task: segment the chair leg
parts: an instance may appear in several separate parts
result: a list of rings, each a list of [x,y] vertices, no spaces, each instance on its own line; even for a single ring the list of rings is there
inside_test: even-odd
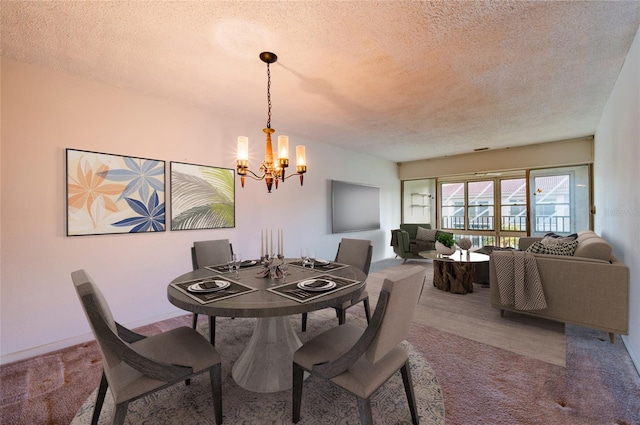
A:
[[[339,325],[342,325],[346,323],[346,309],[338,308],[336,308],[336,313],[337,311]]]
[[[365,399],[358,397],[357,400],[358,408],[360,416],[361,424],[364,425],[373,425],[372,413],[371,406],[370,398]]]
[[[369,299],[368,297],[363,300],[363,303],[364,307],[367,323],[368,324],[370,323],[371,317],[370,306]]]
[[[215,345],[215,336],[216,324],[216,320],[215,316],[209,316],[208,323],[209,321],[209,337],[211,345]]]
[[[222,421],[222,397],[221,368],[221,364],[217,364],[211,368],[209,373],[210,377],[215,415],[216,424],[221,425]]]
[[[96,400],[93,414],[92,418],[91,425],[97,425],[103,404],[105,399],[106,393],[108,386],[108,384],[104,370],[103,370],[99,387]]]
[[[612,344],[615,343],[615,334],[613,333],[609,333],[609,337],[610,341]]]
[[[411,374],[410,369],[409,361],[407,360],[401,370],[404,385],[408,403],[412,419],[412,423],[415,425],[419,425],[419,418],[417,413],[415,397]]]
[[[192,328],[195,329],[197,328],[198,313],[194,313],[192,319]]]
[[[302,313],[302,332],[304,332],[306,331],[307,323],[308,314],[306,313]]]
[[[304,369],[295,363],[293,363],[293,375],[292,398],[292,422],[297,423],[300,418],[301,404],[303,384]]]
[[[127,401],[121,403],[116,406],[116,410],[113,421],[113,425],[123,425],[127,412],[129,402]]]

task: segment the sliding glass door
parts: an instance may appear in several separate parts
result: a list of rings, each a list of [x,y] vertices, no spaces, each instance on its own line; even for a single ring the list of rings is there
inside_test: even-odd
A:
[[[549,232],[561,234],[570,234],[582,230],[590,228],[589,208],[590,202],[589,167],[585,166],[564,167],[550,169],[530,170],[529,177],[530,227],[532,236],[541,236]]]

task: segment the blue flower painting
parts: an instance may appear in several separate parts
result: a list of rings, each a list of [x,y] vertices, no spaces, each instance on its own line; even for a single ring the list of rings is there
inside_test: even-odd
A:
[[[67,236],[118,233],[156,232],[165,230],[165,161],[77,150],[67,149]]]

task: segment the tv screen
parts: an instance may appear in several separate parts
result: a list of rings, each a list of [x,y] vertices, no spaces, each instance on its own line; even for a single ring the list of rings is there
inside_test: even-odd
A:
[[[380,189],[377,187],[338,181],[332,181],[332,233],[338,233],[353,232],[380,229]]]

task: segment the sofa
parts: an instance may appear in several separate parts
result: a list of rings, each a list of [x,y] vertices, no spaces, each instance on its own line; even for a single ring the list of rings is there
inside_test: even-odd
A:
[[[418,253],[422,251],[429,251],[435,249],[435,238],[443,231],[437,230],[431,230],[431,224],[401,224],[399,229],[395,229],[391,231],[391,245],[397,257],[403,258],[406,262],[407,259],[421,259]],[[430,232],[417,231],[420,227]],[[419,238],[424,234],[428,234],[422,238]]]
[[[543,310],[516,310],[513,305],[505,305],[501,303],[494,256],[490,257],[489,271],[490,287],[490,304],[500,310],[502,315],[507,311],[539,317],[561,322],[574,324],[608,332],[611,342],[615,342],[615,334],[628,335],[629,299],[629,268],[613,255],[611,247],[607,241],[592,231],[583,231],[577,234],[574,255],[560,255],[537,253],[535,247],[542,247],[542,238],[526,237],[520,238],[519,249],[533,252],[547,305]]]

